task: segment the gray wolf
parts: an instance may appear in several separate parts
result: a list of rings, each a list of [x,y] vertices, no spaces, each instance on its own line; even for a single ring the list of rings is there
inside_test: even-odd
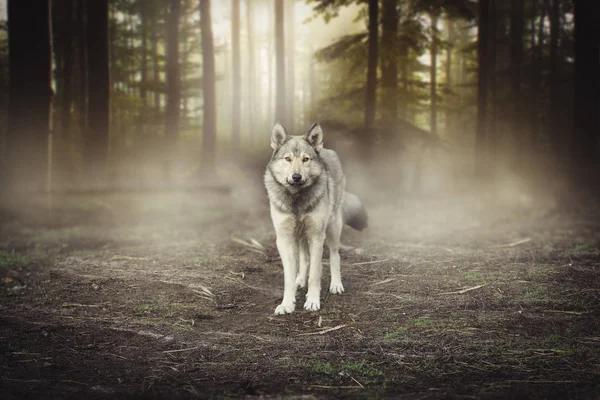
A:
[[[297,287],[305,288],[308,273],[308,286],[304,309],[311,311],[320,310],[320,298],[323,244],[326,239],[330,254],[331,281],[329,289],[331,293],[338,294],[344,292],[341,276],[339,250],[341,233],[344,223],[358,230],[364,229],[367,225],[367,214],[358,197],[345,191],[345,178],[339,158],[335,151],[323,148],[323,132],[319,124],[313,124],[305,135],[289,135],[283,126],[277,123],[272,130],[271,137],[272,156],[267,166],[264,178],[270,204],[270,211],[277,237],[276,242],[284,270],[284,294],[282,302],[275,310],[275,314],[287,314],[295,311],[295,299]]]

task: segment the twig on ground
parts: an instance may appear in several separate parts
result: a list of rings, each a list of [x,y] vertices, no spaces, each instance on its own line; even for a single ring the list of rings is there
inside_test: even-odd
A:
[[[344,324],[341,324],[334,327],[328,328],[321,331],[316,332],[304,333],[299,334],[299,336],[316,335],[320,335],[337,330],[341,329],[348,326],[352,325],[354,323],[348,323]]]
[[[134,257],[123,255],[115,255],[110,259],[114,261],[129,260],[138,260],[147,261],[151,260],[149,258],[139,257]]]
[[[169,350],[163,351],[161,352],[165,354],[176,353],[188,351],[191,351],[199,348],[197,345],[196,347],[173,350]]]
[[[490,248],[498,248],[513,247],[530,242],[533,239],[531,238],[524,238],[511,243],[499,245],[494,245],[488,247]]]
[[[259,253],[264,255],[265,254],[264,250],[265,250],[263,246],[257,241],[254,239],[250,239],[250,241],[247,241],[243,239],[234,236],[230,239],[234,242],[242,245],[249,248],[249,250],[251,250]]]
[[[364,388],[364,387],[359,381],[352,377],[353,376],[348,375],[350,378],[362,388]]]
[[[384,258],[386,259],[376,260],[372,261],[355,263],[349,264],[350,265],[355,266],[364,265],[368,265],[372,264],[381,263],[389,260],[389,258]]]
[[[362,386],[337,386],[319,385],[310,385],[308,386],[312,388],[331,389],[358,389],[365,388]]]
[[[586,314],[589,312],[587,311],[581,312],[577,311],[559,310],[543,310],[543,312],[554,313],[559,313],[577,315],[581,315]]]
[[[102,305],[95,304],[85,305],[87,304],[71,303],[64,303],[60,306],[64,308],[71,307],[99,307]]]
[[[483,287],[487,286],[487,282],[486,284],[478,285],[468,288],[467,288],[457,291],[441,293],[437,294],[439,295],[444,295],[459,294],[463,294],[467,292],[482,288]]]
[[[390,279],[385,279],[385,280],[374,283],[371,285],[374,286],[379,285],[391,282],[396,280],[396,278],[388,278]]]

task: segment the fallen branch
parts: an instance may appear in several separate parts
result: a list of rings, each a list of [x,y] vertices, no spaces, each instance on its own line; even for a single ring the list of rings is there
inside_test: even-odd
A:
[[[254,239],[250,239],[250,241],[247,241],[243,239],[233,236],[235,237],[231,237],[231,240],[236,243],[240,244],[247,247],[251,250],[260,253],[264,255],[264,248],[259,242]]]
[[[530,242],[533,239],[529,238],[524,238],[508,244],[497,245],[489,246],[489,248],[500,248],[513,247],[526,243]]]
[[[115,255],[110,259],[114,261],[127,260],[140,260],[147,261],[151,260],[149,258],[139,257],[134,257],[123,255]]]
[[[348,326],[352,325],[354,323],[347,323],[345,324],[337,325],[337,326],[330,328],[325,329],[321,331],[317,332],[303,333],[299,334],[299,336],[316,335],[320,335],[334,331],[341,329]]]
[[[331,389],[361,389],[365,387],[363,386],[336,386],[318,385],[310,385],[308,386],[312,388]]]
[[[162,353],[167,354],[183,352],[187,351],[191,351],[199,348],[197,345],[196,347],[173,350],[170,350],[162,351]]]
[[[543,310],[543,312],[554,313],[559,313],[577,315],[581,315],[589,313],[587,311],[583,312],[574,311],[562,310]]]
[[[362,262],[349,264],[349,265],[356,266],[363,265],[367,265],[379,263],[384,262],[389,260],[389,258],[384,258],[386,259],[377,260],[366,262]]]
[[[459,294],[463,294],[467,292],[482,288],[483,287],[487,286],[487,282],[486,284],[479,285],[464,289],[457,291],[441,293],[437,294],[440,295],[444,295]]]
[[[375,286],[391,282],[396,280],[396,278],[388,278],[390,279],[386,279],[382,281],[377,282],[372,284],[372,286]]]

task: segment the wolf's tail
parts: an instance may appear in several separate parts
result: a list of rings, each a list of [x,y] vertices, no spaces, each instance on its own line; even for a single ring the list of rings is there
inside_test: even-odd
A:
[[[345,191],[343,199],[343,217],[344,223],[357,230],[361,231],[368,226],[368,217],[365,209],[359,198],[355,195]]]

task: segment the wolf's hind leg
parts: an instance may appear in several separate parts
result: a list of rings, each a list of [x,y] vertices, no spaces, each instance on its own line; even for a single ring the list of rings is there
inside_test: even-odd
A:
[[[299,270],[298,274],[296,278],[296,285],[301,288],[304,288],[306,285],[307,274],[309,266],[309,261],[308,244],[306,239],[307,238],[303,237],[298,240],[299,254]]]
[[[326,239],[330,254],[330,259],[331,281],[329,289],[331,293],[338,294],[343,293],[344,289],[341,278],[341,270],[339,250],[341,233],[343,226],[343,220],[341,212],[338,212],[336,216],[329,224],[326,231]]]

